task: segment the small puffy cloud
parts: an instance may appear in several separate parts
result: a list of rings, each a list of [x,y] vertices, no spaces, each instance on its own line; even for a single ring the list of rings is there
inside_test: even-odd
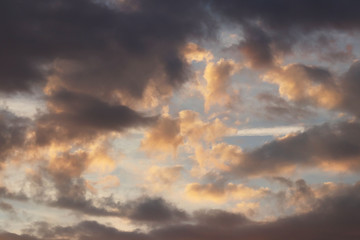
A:
[[[234,129],[227,127],[221,120],[217,118],[211,122],[206,122],[202,121],[200,116],[197,112],[189,110],[184,110],[179,112],[180,126],[182,135],[186,136],[188,141],[195,146],[199,141],[204,140],[205,142],[212,143],[226,135],[234,132]]]
[[[231,92],[230,94],[229,90],[231,82],[230,81],[230,77],[235,74],[235,72],[239,70],[239,65],[232,60],[220,59],[217,63],[209,62],[206,67],[204,73],[204,77],[206,81],[206,86],[201,90],[204,96],[205,102],[205,111],[208,111],[212,105],[218,104],[225,105],[229,105],[232,100]]]
[[[204,149],[201,145],[195,149],[195,153],[194,158],[198,163],[200,168],[209,169],[214,169],[212,168],[219,169],[225,171],[230,171],[230,165],[234,165],[238,162],[242,155],[242,150],[238,146],[230,145],[223,143],[212,145],[210,149]]]
[[[166,190],[170,189],[173,184],[181,177],[181,174],[184,169],[182,166],[178,165],[177,166],[167,167],[152,166],[147,172],[147,175],[146,180],[150,182],[151,184],[151,188],[156,191],[159,191]]]
[[[151,155],[158,154],[167,156],[167,153],[171,153],[175,157],[177,149],[183,142],[183,136],[180,135],[180,125],[178,119],[173,119],[169,117],[164,117],[159,119],[155,126],[146,133],[144,138],[141,143],[141,149],[145,151]]]
[[[213,59],[213,56],[211,52],[205,49],[194,43],[191,42],[187,44],[183,50],[183,54],[184,54],[186,60],[191,63],[191,62],[195,61],[196,62],[200,62],[206,60],[206,62],[208,62]]]

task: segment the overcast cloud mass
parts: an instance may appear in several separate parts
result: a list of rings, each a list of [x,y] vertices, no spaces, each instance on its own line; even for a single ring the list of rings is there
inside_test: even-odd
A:
[[[210,240],[214,239],[275,240],[283,239],[304,240],[360,240],[360,47],[358,41],[360,34],[360,2],[349,0],[340,1],[334,0],[186,0],[178,1],[156,0],[4,0],[0,2],[1,55],[0,66],[0,240],[93,240],[108,239],[139,240]]]

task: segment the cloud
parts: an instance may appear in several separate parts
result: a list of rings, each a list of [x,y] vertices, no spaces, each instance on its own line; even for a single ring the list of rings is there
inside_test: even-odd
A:
[[[20,235],[8,232],[2,232],[1,234],[0,232],[0,237],[4,240],[38,240],[38,238],[25,234]]]
[[[237,131],[235,135],[238,136],[276,136],[287,135],[289,134],[302,132],[304,131],[304,127],[294,125],[296,126],[281,126],[266,128],[256,128],[242,129]]]
[[[358,100],[358,92],[360,84],[357,82],[360,75],[360,65],[359,61],[354,61],[346,72],[339,76],[334,76],[329,69],[315,66],[311,66],[300,64],[292,64],[282,67],[273,69],[264,75],[264,80],[279,85],[279,94],[294,102],[298,105],[297,108],[301,110],[301,105],[305,105],[321,107],[332,110],[344,111],[359,117],[359,107],[356,103]],[[277,105],[290,105],[284,103],[284,101],[273,99],[275,98],[265,95],[260,95],[258,99],[266,101],[273,101],[277,103]],[[284,108],[272,107],[267,106],[269,111],[280,113],[285,110]]]
[[[306,103],[331,109],[337,106],[341,100],[341,94],[332,74],[326,69],[318,67],[299,64],[293,64],[275,69],[267,73],[264,77],[265,80],[279,85],[279,93],[283,96],[295,102]]]
[[[110,6],[92,1],[78,0],[69,2],[52,0],[40,6],[33,1],[18,3],[11,1],[4,2],[1,6],[4,18],[2,26],[8,33],[4,43],[8,46],[7,50],[1,57],[2,71],[0,77],[2,79],[0,89],[7,92],[29,90],[32,85],[46,82],[48,77],[60,78],[60,85],[73,90],[77,89],[91,94],[106,96],[117,91],[123,91],[131,93],[134,97],[141,97],[143,92],[151,78],[165,78],[168,85],[175,87],[186,80],[187,64],[180,51],[186,45],[188,37],[196,38],[207,35],[208,16],[200,1],[189,1],[173,4],[160,0],[150,2],[139,0],[133,1],[130,5],[127,0],[122,4]],[[186,19],[182,18],[184,12],[188,15]]]
[[[205,209],[203,210],[199,210],[194,212],[194,217],[198,223],[199,224],[201,225],[212,226],[216,228],[232,228],[240,225],[244,225],[252,222],[243,215],[238,213],[236,213],[228,212],[224,210],[214,209]]]
[[[358,104],[355,102],[359,101],[359,97],[358,92],[360,89],[359,76],[360,78],[360,61],[355,61],[349,68],[347,72],[342,76],[341,81],[341,87],[343,98],[343,100],[341,104],[341,109],[347,110],[348,111],[356,115],[356,116],[360,116],[360,108]]]
[[[200,114],[194,111],[188,110],[184,110],[179,113],[181,132],[193,146],[197,145],[202,140],[208,143],[213,143],[225,136],[234,132],[234,129],[226,126],[220,119],[216,118],[212,121],[202,121]]]
[[[226,184],[221,181],[220,182],[204,184],[195,183],[191,183],[186,186],[186,193],[189,199],[197,201],[205,200],[209,200],[214,202],[221,203],[225,202],[229,200],[247,200],[254,199],[262,197],[268,193],[269,189],[265,188],[261,188],[257,189],[248,187],[242,184],[236,184],[230,183]]]
[[[24,147],[27,139],[27,131],[30,125],[30,120],[26,118],[19,117],[10,112],[6,110],[0,110],[0,143],[1,141],[0,148],[0,164],[6,160],[8,156],[18,152],[18,149]]]
[[[174,206],[170,203],[166,202],[163,198],[156,198],[142,197],[132,201],[131,201],[123,205],[121,209],[122,214],[126,216],[130,219],[134,221],[146,222],[151,223],[161,223],[166,224],[172,222],[181,221],[187,219],[187,214],[185,211],[181,210]]]
[[[244,30],[244,35],[245,39],[239,43],[239,48],[242,53],[249,62],[250,67],[255,68],[273,67],[274,61],[274,57],[275,58],[271,44],[271,40],[270,36],[259,27],[253,26],[245,25]]]
[[[204,77],[206,81],[206,87],[202,90],[205,100],[204,107],[205,111],[209,111],[211,106],[217,104],[224,105],[228,105],[231,103],[232,99],[229,92],[230,84],[230,77],[235,74],[236,71],[238,71],[239,67],[233,60],[220,59],[217,63],[209,62],[206,67],[204,73]]]
[[[153,166],[147,171],[147,175],[146,180],[150,182],[150,186],[149,187],[154,190],[157,191],[169,190],[172,186],[181,176],[183,170],[184,170],[183,166],[177,165],[176,166],[166,167]]]
[[[356,122],[344,122],[335,124],[325,124],[313,127],[301,133],[275,140],[264,145],[254,150],[246,152],[240,157],[238,162],[230,167],[232,172],[239,177],[244,176],[255,176],[285,172],[296,167],[306,168],[307,167],[319,167],[325,170],[340,171],[344,169],[355,171],[359,170],[359,149],[360,125]],[[333,165],[333,169],[328,167]]]
[[[41,114],[36,121],[36,140],[39,145],[46,145],[55,140],[60,142],[74,139],[86,139],[93,138],[100,132],[104,133],[114,131],[121,131],[127,128],[134,127],[145,126],[152,123],[157,119],[154,117],[149,117],[139,113],[123,105],[108,103],[89,95],[61,90],[54,93],[48,97],[49,113]]]
[[[272,0],[264,2],[260,0],[252,1],[244,1],[240,2],[232,0],[219,1],[211,1],[211,6],[213,11],[221,16],[225,24],[231,24],[238,23],[242,28],[242,37],[237,47],[238,47],[252,67],[257,68],[271,68],[277,65],[281,60],[284,55],[291,53],[296,44],[303,41],[308,41],[310,35],[317,32],[322,32],[325,36],[330,35],[330,30],[351,33],[351,30],[359,30],[359,17],[354,10],[360,5],[354,2],[349,2],[346,4],[334,1],[316,1],[315,3],[309,0],[297,0],[291,3],[279,0]],[[303,47],[302,50],[307,51],[309,47]],[[322,44],[321,48],[331,47]]]
[[[1,201],[0,202],[0,208],[3,212],[4,211],[8,212],[13,213],[15,212],[13,206],[11,204]]]
[[[181,145],[188,144],[192,147],[197,146],[203,141],[207,143],[212,143],[234,132],[235,130],[224,125],[222,121],[218,119],[212,121],[206,122],[201,119],[199,113],[189,110],[180,111],[177,118],[166,116],[161,117],[155,125],[146,132],[141,144],[141,149],[150,154],[163,157],[168,155],[169,153],[174,156]]]
[[[305,106],[289,101],[288,101],[283,98],[279,96],[273,95],[270,93],[265,92],[259,94],[256,98],[265,104],[264,108],[265,112],[259,114],[263,114],[267,119],[272,120],[284,120],[288,121],[301,120],[317,115],[314,112]]]
[[[193,224],[183,223],[168,225],[158,228],[153,229],[146,233],[139,231],[122,231],[115,228],[104,225],[94,221],[84,221],[72,226],[54,226],[41,224],[34,225],[26,232],[38,232],[37,237],[29,235],[19,235],[6,232],[1,233],[1,238],[11,240],[18,239],[22,240],[29,239],[48,239],[55,238],[80,240],[81,239],[131,239],[135,240],[156,239],[195,239],[206,239],[208,240],[224,238],[229,239],[243,239],[247,240],[254,239],[292,239],[296,240],[305,239],[315,240],[316,239],[327,239],[331,240],[342,239],[355,239],[359,238],[360,234],[358,230],[358,225],[360,221],[359,209],[360,209],[359,183],[345,186],[329,195],[317,200],[313,209],[309,212],[285,217],[277,220],[264,222],[258,222],[252,221],[240,214],[213,209],[206,209],[195,212],[192,217]]]
[[[215,169],[219,169],[225,171],[230,171],[230,166],[237,163],[242,154],[242,149],[237,146],[233,145],[229,145],[225,143],[220,143],[212,145],[210,149],[205,149],[201,146],[195,147],[195,154],[193,157],[196,161],[201,169],[211,170]]]
[[[337,239],[341,238],[350,239],[355,239],[359,237],[359,233],[357,230],[357,225],[360,219],[357,209],[360,207],[359,202],[359,196],[358,192],[359,184],[355,184],[340,191],[328,197],[319,200],[317,207],[308,213],[290,216],[275,221],[265,222],[256,222],[252,224],[245,224],[241,221],[237,224],[233,225],[230,230],[228,228],[222,229],[222,225],[211,225],[207,226],[201,225],[184,225],[174,226],[153,231],[158,238],[187,239],[217,239],[221,238],[234,239],[281,239],[285,238],[298,239],[319,239],[323,238],[330,239]]]
[[[183,51],[183,53],[187,61],[191,63],[192,61],[199,62],[204,61],[208,62],[213,59],[214,56],[213,56],[211,52],[207,50],[192,42],[189,42],[185,47]]]
[[[175,157],[177,149],[183,142],[183,138],[180,134],[180,125],[178,119],[172,119],[168,117],[164,117],[159,119],[157,123],[150,131],[146,133],[144,138],[141,143],[141,149],[145,151],[150,154],[159,154],[160,152],[171,153]]]
[[[28,200],[28,197],[22,192],[15,192],[11,191],[6,187],[5,186],[1,186],[0,189],[0,197],[3,198],[9,199],[11,200],[24,201]]]

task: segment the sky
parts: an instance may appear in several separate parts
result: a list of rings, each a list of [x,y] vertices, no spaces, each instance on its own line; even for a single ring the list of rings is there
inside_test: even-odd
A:
[[[215,239],[270,240],[288,239],[297,240],[360,240],[360,44],[360,2],[351,0],[177,0],[1,0],[0,5],[1,46],[0,63],[0,240],[166,240],[210,240]]]

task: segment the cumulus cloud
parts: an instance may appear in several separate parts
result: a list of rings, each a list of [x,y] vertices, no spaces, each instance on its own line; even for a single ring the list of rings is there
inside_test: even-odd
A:
[[[185,57],[188,62],[194,62],[192,61],[199,62],[204,61],[208,62],[214,58],[213,54],[209,51],[192,42],[191,42],[187,44],[183,50],[183,53]]]
[[[217,143],[219,144],[212,145],[210,149],[205,149],[201,146],[195,147],[195,153],[194,158],[198,164],[200,168],[209,170],[214,169],[220,169],[224,171],[230,171],[230,166],[236,164],[239,160],[242,155],[242,150],[238,146],[230,145],[223,143]]]
[[[141,148],[145,151],[151,154],[159,154],[159,152],[172,153],[175,157],[177,149],[183,142],[183,138],[180,134],[180,125],[177,119],[172,119],[168,117],[164,117],[159,119],[156,125],[146,133],[144,138],[141,144]]]
[[[329,69],[317,66],[313,66],[301,64],[292,64],[270,70],[263,77],[264,80],[279,85],[279,94],[284,97],[295,103],[294,107],[283,100],[275,98],[266,94],[259,95],[259,100],[268,102],[266,108],[269,113],[278,114],[291,114],[296,116],[293,110],[299,110],[295,112],[300,115],[306,115],[307,111],[304,107],[309,106],[322,107],[326,109],[335,110],[349,113],[359,117],[359,106],[356,104],[358,100],[357,90],[359,89],[358,79],[360,75],[359,72],[360,66],[359,61],[354,61],[343,75],[331,73]],[[271,101],[275,104],[270,104]]]
[[[180,179],[182,171],[185,170],[183,166],[178,165],[176,166],[164,167],[154,166],[150,167],[148,171],[147,172],[147,178],[146,176],[147,182],[148,180],[150,184],[150,188],[156,191],[169,190],[176,181]]]
[[[203,141],[207,143],[212,143],[221,138],[235,131],[235,130],[225,125],[221,120],[217,119],[208,122],[201,120],[199,113],[188,110],[180,111],[178,118],[172,118],[168,116],[161,117],[154,126],[147,131],[141,145],[141,149],[150,154],[166,156],[170,153],[174,156],[179,146],[189,143],[192,147],[197,146]]]
[[[293,101],[307,103],[309,100],[311,104],[328,108],[333,108],[337,106],[341,100],[341,95],[333,76],[328,70],[318,67],[302,65],[303,64],[291,64],[293,65],[288,65],[279,69],[272,70],[264,76],[265,80],[279,85],[279,93],[284,96]]]
[[[232,100],[229,90],[231,82],[230,83],[230,78],[239,68],[238,64],[231,60],[220,59],[217,63],[209,62],[206,67],[204,73],[204,77],[206,81],[206,87],[202,90],[205,100],[204,107],[205,111],[209,111],[210,107],[215,104],[230,105]]]

